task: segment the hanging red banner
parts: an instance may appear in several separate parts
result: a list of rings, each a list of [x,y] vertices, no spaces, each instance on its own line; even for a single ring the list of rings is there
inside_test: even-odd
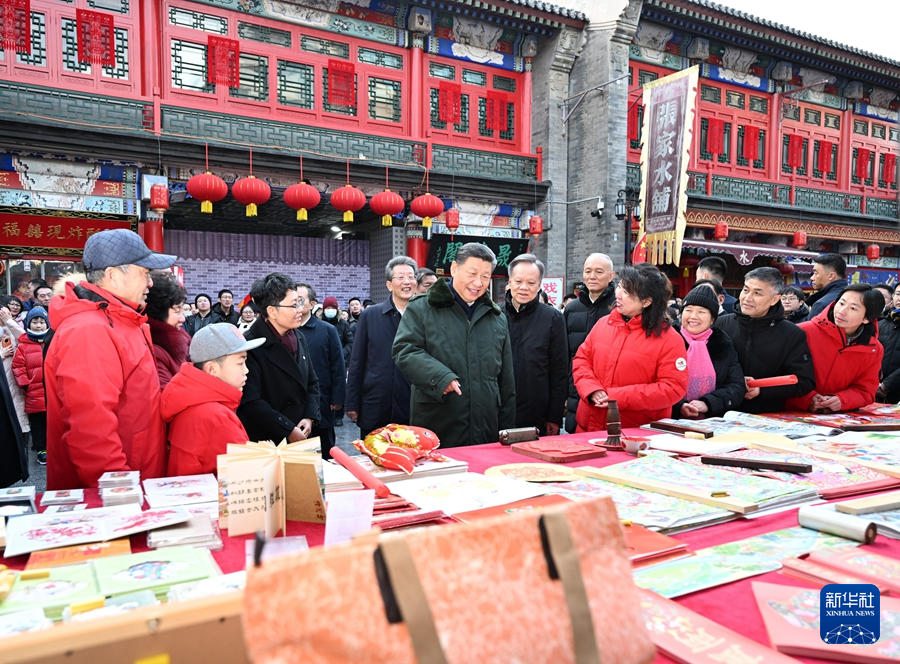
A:
[[[744,126],[743,149],[743,158],[748,161],[752,162],[758,160],[759,156],[759,144],[760,128],[753,126]]]
[[[707,135],[707,151],[713,155],[713,158],[718,155],[723,153],[724,138],[724,121],[716,118],[711,118],[708,120]]]
[[[0,0],[0,46],[5,52],[10,53],[14,52],[27,54],[31,54],[30,11],[30,0]]]
[[[802,152],[803,146],[803,140],[802,136],[795,134],[789,135],[788,152],[788,166],[794,168],[802,168],[803,164]]]
[[[328,59],[328,104],[347,107],[352,107],[356,105],[355,82],[355,67],[353,63],[339,60]]]
[[[77,8],[76,13],[78,49],[78,62],[111,67],[115,66],[115,48],[114,21],[112,15]]]
[[[488,91],[486,102],[486,128],[492,130],[497,130],[501,132],[508,132],[507,101],[507,96],[504,92]]]
[[[832,172],[832,161],[833,143],[826,141],[820,141],[817,164],[816,170],[820,171],[823,175]]]
[[[220,84],[237,89],[240,84],[239,66],[240,56],[239,41],[210,35],[208,39],[207,52],[207,83],[212,84]]]
[[[461,108],[461,85],[448,81],[439,81],[439,117],[442,122],[449,123],[458,123],[460,120]]]
[[[628,116],[628,141],[636,141],[640,139],[640,112],[641,106],[636,100],[629,109]]]
[[[869,164],[871,155],[871,151],[864,148],[858,149],[855,173],[856,177],[861,180],[865,180],[869,178]]]
[[[886,153],[885,156],[883,170],[883,181],[889,185],[895,183],[897,180],[897,155],[893,153]]]

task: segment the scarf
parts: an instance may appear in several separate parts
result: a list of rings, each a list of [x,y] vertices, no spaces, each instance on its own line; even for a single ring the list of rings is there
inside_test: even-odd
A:
[[[689,401],[695,400],[713,391],[716,386],[716,374],[707,347],[708,340],[714,331],[712,327],[698,335],[692,335],[682,327],[681,334],[688,343],[687,358],[689,377],[688,387],[685,399]]]
[[[298,341],[293,329],[287,331],[284,335],[280,334],[267,317],[264,321],[274,335],[289,352],[296,361],[298,354]]]

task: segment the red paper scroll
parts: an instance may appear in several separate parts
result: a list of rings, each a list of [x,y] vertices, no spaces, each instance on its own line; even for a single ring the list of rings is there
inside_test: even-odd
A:
[[[871,155],[871,151],[864,148],[860,148],[858,149],[855,173],[856,177],[861,180],[865,180],[869,178],[869,166]]]
[[[0,47],[7,53],[16,52],[26,54],[31,54],[30,11],[30,0],[0,0]]]
[[[743,151],[743,158],[750,162],[758,160],[759,156],[759,145],[760,127],[748,126],[744,126]]]
[[[707,151],[711,153],[714,157],[723,153],[724,137],[724,121],[716,118],[711,118],[708,120],[707,137]]]
[[[353,63],[330,59],[328,59],[328,104],[346,107],[352,107],[356,105],[354,84],[355,78],[355,67]]]
[[[883,171],[883,181],[888,185],[896,182],[897,170],[897,155],[893,153],[886,153],[885,155]]]
[[[237,89],[240,83],[239,68],[240,50],[238,41],[210,35],[208,39],[207,52],[207,83],[212,84],[220,84]]]
[[[803,147],[803,137],[797,134],[792,134],[789,136],[788,151],[788,166],[795,168],[803,168],[803,163],[802,153]]]
[[[817,170],[824,174],[830,173],[832,169],[832,162],[833,142],[821,141],[820,140],[816,171]]]
[[[641,105],[636,101],[629,107],[627,128],[628,130],[628,141],[637,141],[640,137],[640,125],[639,127]]]
[[[78,54],[78,62],[111,67],[115,66],[115,56],[114,23],[112,15],[88,10],[76,9],[77,28]]]
[[[486,103],[486,125],[487,129],[496,130],[503,132],[508,131],[507,102],[507,96],[504,92],[488,91]]]
[[[461,85],[448,81],[439,81],[439,117],[442,122],[449,123],[459,123],[461,110]]]

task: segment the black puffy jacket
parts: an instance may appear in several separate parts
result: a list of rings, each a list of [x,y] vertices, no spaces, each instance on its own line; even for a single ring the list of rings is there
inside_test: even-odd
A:
[[[878,323],[878,339],[884,348],[881,382],[885,385],[887,395],[884,402],[894,404],[900,402],[900,313],[895,314],[891,312]]]
[[[573,382],[571,369],[572,361],[579,348],[597,322],[610,313],[615,304],[615,285],[611,282],[595,301],[591,302],[588,291],[585,286],[580,289],[577,299],[570,301],[564,310],[569,358],[569,369],[567,411],[565,422],[565,428],[567,432],[574,433],[576,428],[575,416],[579,401],[579,397]]]

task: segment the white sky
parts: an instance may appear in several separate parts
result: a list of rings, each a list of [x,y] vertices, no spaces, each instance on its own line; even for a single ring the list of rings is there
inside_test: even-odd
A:
[[[900,62],[900,39],[897,32],[900,21],[900,0],[855,0],[848,2],[837,0],[715,0],[720,4],[805,32],[895,60]]]

